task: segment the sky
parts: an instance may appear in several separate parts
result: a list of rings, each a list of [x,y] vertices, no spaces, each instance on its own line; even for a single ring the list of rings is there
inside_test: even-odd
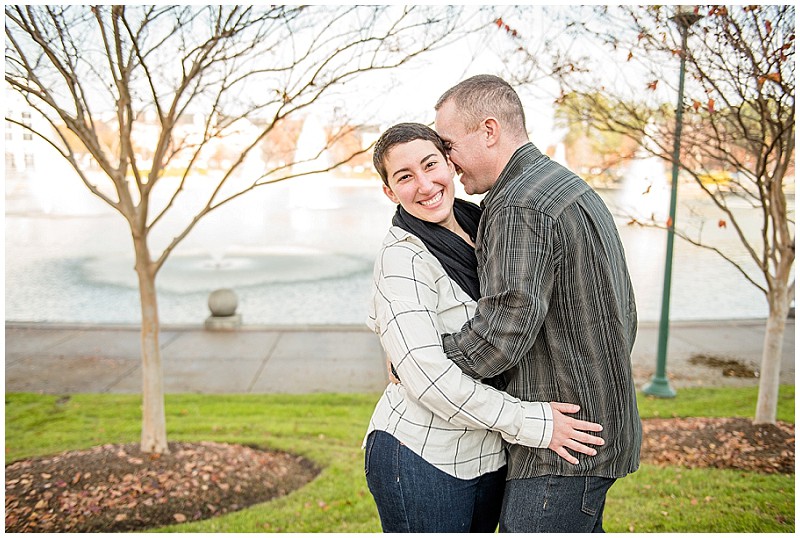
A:
[[[400,121],[415,121],[432,124],[435,114],[433,107],[442,93],[465,78],[482,73],[501,74],[501,60],[497,53],[506,38],[502,32],[489,28],[486,32],[476,33],[463,40],[439,50],[423,55],[408,65],[393,72],[380,75],[381,84],[389,84],[388,91],[376,91],[373,77],[366,77],[355,85],[353,96],[357,96],[362,110],[378,119],[382,129]],[[554,139],[563,136],[553,129],[552,98],[534,94],[527,88],[517,88],[529,119],[529,129],[532,141],[539,147],[554,144]],[[506,8],[500,7],[498,13]]]

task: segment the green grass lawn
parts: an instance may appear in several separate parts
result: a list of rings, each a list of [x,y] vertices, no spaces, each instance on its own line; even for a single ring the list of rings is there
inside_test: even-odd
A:
[[[165,532],[380,532],[378,516],[363,476],[363,453],[360,448],[367,422],[379,395],[335,394],[304,395],[168,395],[166,400],[169,441],[209,441],[246,444],[287,451],[308,457],[325,469],[313,482],[287,496],[213,519],[156,529]],[[608,532],[794,532],[794,476],[773,475],[714,469],[692,469],[643,465],[639,471],[617,482],[608,495],[604,526]],[[6,462],[101,444],[135,443],[139,440],[141,412],[139,395],[74,395],[68,398],[29,394],[6,394]],[[681,389],[673,400],[640,396],[639,404],[642,417],[753,417],[757,389]],[[794,385],[781,387],[778,420],[794,423]]]

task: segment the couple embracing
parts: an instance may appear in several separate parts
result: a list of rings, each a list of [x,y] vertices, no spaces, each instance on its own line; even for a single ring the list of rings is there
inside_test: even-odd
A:
[[[365,440],[365,473],[385,532],[494,532],[498,525],[501,532],[601,532],[606,494],[616,479],[638,469],[641,432],[630,360],[637,324],[635,303],[622,245],[612,217],[599,196],[580,178],[542,153],[528,140],[522,103],[513,88],[499,77],[481,75],[465,80],[444,93],[436,105],[435,131],[421,124],[398,124],[384,132],[374,147],[374,164],[382,179],[384,193],[399,206],[375,263],[368,324],[381,337],[392,379],[373,412]],[[467,194],[486,194],[480,207],[454,197],[454,176],[458,174]]]

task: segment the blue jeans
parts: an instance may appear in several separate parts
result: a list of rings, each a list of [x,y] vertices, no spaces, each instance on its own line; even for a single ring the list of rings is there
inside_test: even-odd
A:
[[[508,480],[500,524],[500,532],[563,532],[576,533],[603,532],[602,519],[607,492],[616,479],[589,476],[571,477],[548,475],[534,478]]]
[[[383,531],[390,532],[494,532],[497,527],[503,498],[506,468],[468,480],[458,479],[438,469],[413,452],[388,433],[374,430],[368,437],[366,445],[365,466],[366,480],[377,506]]]

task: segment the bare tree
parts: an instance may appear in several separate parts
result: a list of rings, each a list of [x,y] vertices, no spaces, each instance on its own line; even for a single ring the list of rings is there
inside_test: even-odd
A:
[[[146,452],[167,453],[156,277],[170,254],[204,216],[261,185],[334,168],[366,148],[358,148],[332,162],[306,156],[307,166],[281,159],[267,160],[266,168],[255,177],[242,177],[245,162],[254,155],[261,155],[273,132],[306,113],[323,114],[323,99],[365,73],[397,68],[416,56],[450,42],[468,30],[459,8],[443,7],[353,6],[41,6],[6,6],[6,84],[47,120],[51,129],[40,129],[7,117],[49,143],[75,170],[87,188],[126,219],[132,238],[141,302],[141,352],[143,367],[143,415],[141,449]],[[235,133],[239,145],[218,180],[201,182],[196,171],[200,163],[220,154],[220,140]],[[187,213],[176,210],[189,202],[188,191],[205,191],[202,203],[179,225],[173,238],[157,248],[153,244],[154,229]],[[102,172],[99,180],[79,156],[87,152]],[[354,125],[340,120],[341,130],[330,135],[332,141],[348,134]],[[147,117],[155,118],[155,127],[146,137]],[[175,169],[180,173],[177,181],[164,181]],[[166,197],[154,197],[155,189],[169,189]],[[193,131],[181,128],[188,120],[196,123]],[[145,137],[150,143],[136,145]]]
[[[674,97],[678,80],[676,68],[682,54],[686,64],[686,91],[682,108],[684,125],[679,164],[682,173],[693,180],[726,216],[720,223],[735,230],[752,263],[746,264],[687,230],[675,229],[675,234],[696,245],[716,251],[764,294],[770,306],[760,371],[759,393],[755,423],[775,423],[784,330],[795,288],[793,269],[795,255],[794,210],[787,205],[785,178],[794,174],[795,126],[794,89],[795,9],[792,5],[754,6],[700,6],[690,16],[701,20],[689,28],[688,45],[683,49],[674,6],[626,6],[573,10],[561,19],[567,32],[576,39],[569,42],[571,57],[557,73],[562,92],[558,104],[572,108],[571,116],[597,132],[619,133],[644,144],[644,149],[672,164],[675,121]],[[760,235],[749,238],[732,207],[743,200],[760,214]],[[516,49],[522,66],[531,61],[524,47]],[[673,223],[650,223],[669,228]]]

